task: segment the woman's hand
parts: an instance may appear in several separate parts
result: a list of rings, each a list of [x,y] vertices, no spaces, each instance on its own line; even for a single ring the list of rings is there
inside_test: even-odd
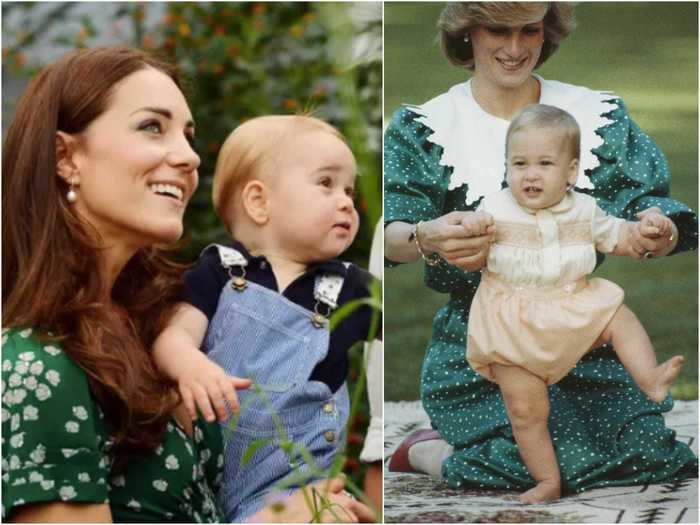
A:
[[[454,211],[434,220],[421,223],[418,240],[425,253],[436,253],[448,263],[468,271],[477,271],[486,264],[488,253],[495,231],[493,217],[485,211],[470,212]]]
[[[652,207],[637,214],[636,216],[640,221],[636,227],[631,230],[630,243],[634,258],[640,259],[640,258],[652,256],[657,257],[664,256],[671,252],[675,247],[678,241],[678,230],[672,220],[662,214],[660,209],[656,207]]]
[[[297,491],[287,498],[279,502],[270,504],[251,518],[249,522],[260,523],[308,523],[319,518],[320,523],[370,523],[375,521],[375,515],[367,506],[353,498],[344,490],[345,478],[339,477],[328,480],[323,480],[309,485],[302,490]],[[322,497],[329,508],[321,512],[317,517],[308,503],[314,501],[314,491]]]

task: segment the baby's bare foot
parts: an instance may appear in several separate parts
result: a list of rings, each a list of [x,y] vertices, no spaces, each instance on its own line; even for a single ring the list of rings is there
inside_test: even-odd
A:
[[[679,374],[683,365],[685,360],[683,356],[674,356],[662,364],[657,366],[655,371],[653,380],[647,388],[642,389],[648,397],[655,402],[660,403],[665,399],[669,392],[671,386]]]
[[[531,504],[542,503],[559,499],[561,496],[561,490],[560,483],[549,481],[542,481],[533,488],[520,495],[519,499],[523,503]]]

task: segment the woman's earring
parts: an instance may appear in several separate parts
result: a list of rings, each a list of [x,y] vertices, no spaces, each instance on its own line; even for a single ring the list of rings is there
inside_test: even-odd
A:
[[[71,180],[69,190],[66,195],[66,197],[69,203],[75,203],[77,200],[77,194],[74,189],[74,185],[72,181]]]
[[[469,43],[469,34],[465,34],[464,37],[464,41],[465,43]]]

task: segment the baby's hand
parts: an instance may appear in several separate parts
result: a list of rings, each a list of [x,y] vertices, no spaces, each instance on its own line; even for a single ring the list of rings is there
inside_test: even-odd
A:
[[[225,421],[229,415],[226,404],[227,401],[231,413],[237,413],[240,407],[235,389],[246,389],[250,387],[252,380],[229,376],[221,367],[206,358],[198,363],[187,376],[180,379],[178,385],[186,409],[193,420],[197,418],[195,404],[208,422],[213,422],[215,418],[214,410],[220,421]]]
[[[461,224],[464,228],[465,232],[468,237],[476,237],[493,233],[495,229],[494,221],[492,215],[484,211],[478,211],[476,212],[467,212],[462,219]]]
[[[669,237],[672,233],[672,220],[657,211],[650,211],[642,216],[638,226],[640,236],[651,239],[655,239],[663,237]]]

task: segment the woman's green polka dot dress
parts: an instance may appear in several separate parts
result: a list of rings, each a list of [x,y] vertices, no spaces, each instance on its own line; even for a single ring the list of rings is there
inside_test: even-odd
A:
[[[24,505],[57,501],[91,503],[109,503],[114,522],[220,522],[221,516],[214,494],[220,484],[223,470],[222,437],[218,422],[211,425],[197,421],[191,438],[173,422],[169,423],[162,443],[151,456],[138,460],[131,460],[124,473],[112,473],[112,443],[104,416],[90,393],[86,374],[55,344],[41,342],[28,330],[7,330],[2,337],[2,520],[11,519],[14,510]]]
[[[675,432],[665,427],[662,413],[672,408],[670,395],[662,404],[654,404],[642,394],[610,348],[603,347],[589,353],[561,382],[550,387],[551,412],[549,425],[560,466],[564,493],[572,493],[595,487],[638,484],[697,476],[698,460],[688,446],[675,440]],[[425,266],[425,285],[439,292],[449,293],[449,301],[434,317],[432,336],[421,372],[421,400],[434,426],[456,450],[443,464],[443,477],[452,487],[524,490],[535,484],[520,458],[497,386],[472,371],[465,358],[466,319],[481,274],[464,272],[441,261],[436,267]],[[595,131],[605,142],[593,151],[601,164],[587,173],[596,188],[590,192],[606,212],[628,219],[650,206],[658,206],[679,226],[680,238],[676,252],[697,249],[697,217],[688,207],[668,197],[669,172],[666,159],[652,140],[631,120],[621,100],[616,100],[617,106],[605,116],[613,122]],[[385,134],[385,223],[396,221],[412,223],[434,219],[451,211],[476,209],[478,200],[467,206],[466,184],[448,190],[452,167],[441,165],[442,147],[429,141],[433,131],[418,121],[416,113],[405,106],[396,112]]]

